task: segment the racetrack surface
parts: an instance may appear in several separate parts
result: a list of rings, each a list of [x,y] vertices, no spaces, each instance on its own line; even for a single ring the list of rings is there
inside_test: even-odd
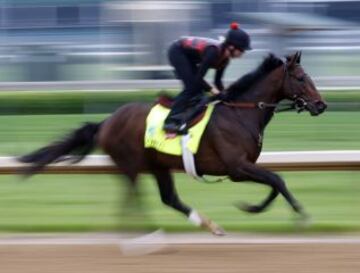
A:
[[[217,238],[202,234],[178,234],[162,236],[157,235],[148,236],[131,240],[122,238],[117,235],[84,235],[60,237],[48,236],[14,237],[4,236],[0,239],[0,272],[9,273],[46,273],[54,273],[75,272],[79,273],[146,272],[162,273],[193,272],[243,272],[250,273],[273,272],[280,273],[284,272],[345,273],[360,272],[360,237],[348,236],[308,236],[304,237],[292,236],[275,236],[233,235]],[[145,255],[140,255],[149,246],[162,245],[152,253]],[[129,250],[130,241],[132,246],[136,245],[137,251]]]

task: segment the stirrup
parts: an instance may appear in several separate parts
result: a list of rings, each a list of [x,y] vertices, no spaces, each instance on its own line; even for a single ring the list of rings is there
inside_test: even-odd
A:
[[[184,135],[188,133],[187,123],[182,123],[181,125],[173,123],[168,123],[170,124],[164,124],[163,129],[166,133],[180,135]]]
[[[178,131],[176,132],[180,135],[186,135],[188,132],[188,128],[187,123],[182,123],[179,127]]]
[[[167,132],[176,132],[178,131],[180,126],[178,124],[171,122],[167,123],[165,123],[163,127],[163,130]]]

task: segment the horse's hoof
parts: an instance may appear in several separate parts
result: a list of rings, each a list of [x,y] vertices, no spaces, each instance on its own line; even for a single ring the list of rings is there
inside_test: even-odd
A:
[[[199,213],[199,215],[201,222],[201,227],[202,227],[209,230],[211,233],[217,236],[224,236],[225,234],[225,232],[221,227],[211,220],[203,215],[200,215]]]
[[[237,208],[245,212],[250,213],[258,213],[262,212],[262,209],[258,206],[254,205],[250,205],[246,203],[239,203],[235,205]]]
[[[295,223],[296,225],[299,229],[303,229],[307,228],[312,224],[312,220],[311,216],[305,213],[302,213],[300,216],[295,219]]]
[[[216,236],[225,236],[226,235],[225,231],[221,228],[220,228],[218,229],[217,229],[211,232]]]
[[[217,223],[211,222],[209,228],[212,233],[213,234],[217,236],[225,236],[226,234],[223,228],[216,224]]]

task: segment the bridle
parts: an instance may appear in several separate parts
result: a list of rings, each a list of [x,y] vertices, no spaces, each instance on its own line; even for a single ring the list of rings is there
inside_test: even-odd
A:
[[[268,103],[263,101],[257,102],[235,102],[221,101],[219,102],[227,106],[237,108],[258,109],[263,110],[271,108],[275,110],[275,112],[282,112],[291,110],[295,110],[299,113],[306,109],[307,103],[305,99],[295,93],[291,102],[285,103]],[[296,76],[290,73],[287,68],[286,63],[282,66],[284,67],[284,74],[283,81],[281,86],[283,87],[285,83],[286,77],[290,77],[297,79]],[[290,89],[292,89],[292,81],[289,81]],[[307,77],[307,73],[302,76]]]
[[[305,110],[307,105],[307,104],[306,100],[299,95],[298,94],[294,94],[292,98],[292,103],[293,109],[297,110],[298,114],[299,113]],[[286,77],[293,78],[297,80],[299,80],[296,76],[289,72],[287,68],[286,63],[284,63],[284,77],[282,86],[284,86],[285,81]],[[293,84],[291,80],[289,81],[290,89],[293,90]],[[300,77],[303,78],[307,77],[309,76],[305,73]],[[295,66],[299,66],[299,64],[295,64]]]

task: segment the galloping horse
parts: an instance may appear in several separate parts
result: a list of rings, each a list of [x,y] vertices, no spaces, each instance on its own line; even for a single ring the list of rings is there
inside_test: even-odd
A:
[[[265,127],[270,121],[274,113],[276,105],[284,99],[288,99],[296,103],[302,110],[306,110],[315,116],[321,114],[327,107],[322,99],[309,75],[307,75],[300,64],[301,52],[288,56],[284,62],[270,53],[257,69],[238,80],[227,89],[223,101],[217,104],[202,139],[198,152],[195,156],[195,161],[198,174],[203,174],[219,176],[228,176],[233,182],[251,181],[261,184],[268,185],[271,189],[270,194],[259,205],[247,205],[241,208],[249,213],[258,213],[264,211],[280,193],[301,218],[306,217],[304,210],[300,204],[288,190],[283,180],[276,174],[257,165],[256,162],[262,148],[262,138]],[[155,177],[160,193],[162,202],[187,216],[191,222],[199,226],[205,227],[215,234],[220,235],[224,233],[218,225],[185,204],[179,199],[171,173],[171,169],[184,169],[181,157],[160,153],[153,149],[144,149],[144,139],[146,118],[153,105],[145,103],[131,103],[121,107],[111,116],[100,123],[87,123],[63,139],[28,155],[21,157],[20,161],[30,163],[29,174],[33,174],[39,171],[48,164],[59,160],[67,155],[75,154],[79,155],[78,161],[82,159],[96,146],[100,146],[112,159],[121,172],[127,176],[131,186],[135,189],[138,174],[145,171],[150,173]]]

